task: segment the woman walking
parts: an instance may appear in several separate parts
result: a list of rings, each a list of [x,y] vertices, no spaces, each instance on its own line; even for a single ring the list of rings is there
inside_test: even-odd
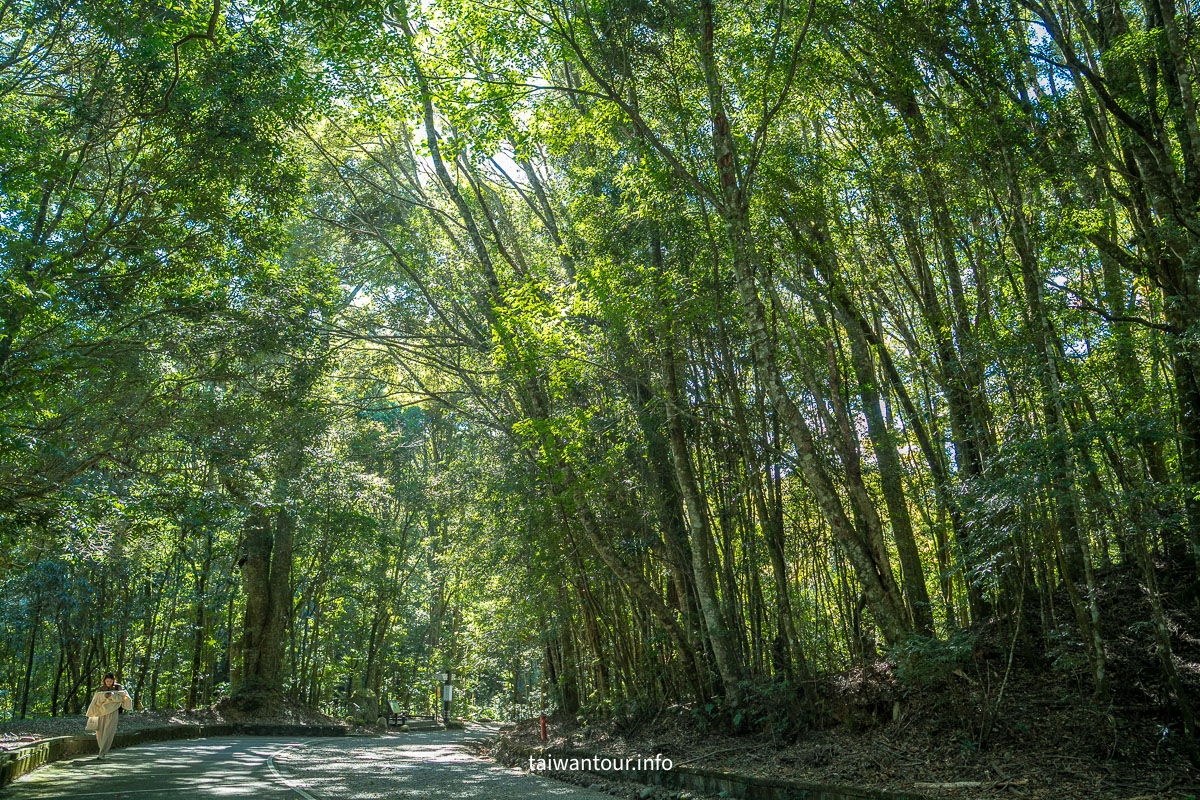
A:
[[[115,677],[111,672],[104,676],[102,685],[95,693],[86,713],[88,718],[87,729],[95,731],[99,753],[99,759],[103,760],[111,746],[116,731],[119,709],[132,710],[132,700],[122,686],[115,681]]]

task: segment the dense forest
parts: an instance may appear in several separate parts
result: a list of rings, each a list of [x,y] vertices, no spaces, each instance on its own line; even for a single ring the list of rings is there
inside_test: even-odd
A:
[[[900,0],[529,2],[319,0],[256,5],[251,1],[3,0],[0,20],[0,717],[76,714],[104,670],[117,671],[143,708],[194,707],[263,691],[336,713],[362,693],[427,706],[439,669],[460,675],[461,713],[509,718],[549,710],[607,716],[688,704],[730,725],[821,725],[830,677],[885,663],[909,686],[934,685],[994,649],[1002,673],[1031,669],[1074,687],[1078,704],[1157,707],[1172,748],[1193,748],[1200,672],[1200,266],[1200,57],[1196,6],[1169,0]],[[1004,682],[990,694],[1002,714]]]

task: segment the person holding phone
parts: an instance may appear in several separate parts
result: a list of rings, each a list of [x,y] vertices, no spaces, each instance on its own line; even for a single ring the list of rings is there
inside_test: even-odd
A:
[[[96,691],[86,713],[88,718],[87,729],[95,732],[99,753],[98,760],[104,760],[114,738],[117,726],[118,713],[121,709],[132,710],[132,700],[122,686],[116,682],[115,677],[112,673],[107,673],[104,677],[101,687]]]

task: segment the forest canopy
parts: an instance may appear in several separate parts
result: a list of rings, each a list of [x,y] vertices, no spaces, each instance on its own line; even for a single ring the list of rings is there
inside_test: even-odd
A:
[[[363,696],[428,704],[436,671],[455,670],[465,713],[509,717],[549,710],[605,715],[691,704],[738,728],[749,715],[786,727],[820,724],[828,678],[884,661],[911,687],[943,680],[987,647],[1073,684],[1082,702],[1111,703],[1119,692],[1160,710],[1173,746],[1192,748],[1200,657],[1192,624],[1200,578],[1200,68],[1196,9],[1170,0],[888,2],[481,2],[115,3],[104,0],[7,0],[0,9],[0,715],[76,714],[103,671],[117,671],[142,707],[197,706],[262,691],[339,714]]]

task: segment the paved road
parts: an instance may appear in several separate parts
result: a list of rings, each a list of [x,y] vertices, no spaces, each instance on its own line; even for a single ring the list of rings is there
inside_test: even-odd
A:
[[[99,800],[175,798],[254,798],[264,800],[373,800],[377,798],[401,798],[405,800],[487,798],[497,800],[598,800],[612,796],[509,769],[471,755],[462,746],[472,735],[454,730],[373,737],[317,740],[296,738],[235,737],[157,743],[111,751],[105,762],[90,756],[60,761],[43,768],[0,791],[3,800]]]
[[[294,739],[247,737],[164,742],[112,750],[104,761],[98,761],[95,756],[83,756],[55,762],[14,783],[0,794],[6,800],[40,800],[44,798],[129,798],[133,800],[167,797],[229,797],[293,798],[298,796],[272,773],[270,760],[275,753],[304,740]]]

